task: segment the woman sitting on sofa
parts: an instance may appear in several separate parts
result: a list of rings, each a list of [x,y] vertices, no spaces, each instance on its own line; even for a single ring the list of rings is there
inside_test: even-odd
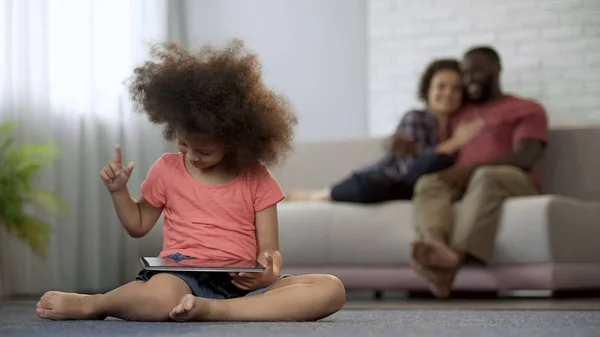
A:
[[[422,175],[442,170],[453,165],[453,154],[465,144],[478,134],[483,126],[482,122],[478,120],[459,126],[452,135],[448,135],[450,117],[462,106],[463,90],[459,62],[451,59],[442,59],[431,62],[422,75],[419,86],[418,96],[426,105],[426,109],[409,111],[403,117],[389,143],[389,153],[377,162],[357,171],[329,188],[316,191],[291,191],[286,198],[287,201],[330,201],[364,203],[375,203],[393,200],[408,200],[412,198],[414,185]]]

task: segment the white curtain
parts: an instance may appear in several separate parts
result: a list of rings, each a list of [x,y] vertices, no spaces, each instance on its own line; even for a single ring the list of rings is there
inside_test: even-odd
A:
[[[47,259],[39,258],[24,244],[0,229],[0,296],[36,295],[52,289],[66,291],[95,292],[107,290],[134,278],[137,261],[136,242],[128,237],[118,222],[108,194],[99,176],[99,171],[114,154],[115,144],[121,144],[126,160],[137,161],[129,186],[134,196],[139,196],[139,186],[149,167],[163,151],[173,150],[172,146],[161,139],[160,130],[146,122],[144,116],[131,114],[124,81],[134,67],[145,58],[150,44],[167,40],[180,40],[182,29],[180,1],[166,0],[0,0],[0,119],[16,119],[21,123],[16,138],[21,142],[53,141],[60,146],[61,155],[40,178],[38,185],[56,192],[69,206],[68,216],[55,218],[40,213],[53,227],[51,247]]]

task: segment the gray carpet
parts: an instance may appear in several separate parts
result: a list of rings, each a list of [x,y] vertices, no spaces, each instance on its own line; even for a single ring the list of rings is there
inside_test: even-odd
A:
[[[202,337],[221,337],[233,335],[241,337],[290,336],[385,336],[402,337],[406,336],[433,337],[467,337],[526,336],[531,337],[600,336],[600,311],[516,311],[398,310],[345,310],[325,320],[314,323],[133,323],[116,320],[94,321],[75,321],[57,322],[42,320],[37,317],[31,303],[0,303],[0,337],[49,336],[65,337],[76,336],[141,336],[145,337],[164,336],[183,337],[187,336]]]

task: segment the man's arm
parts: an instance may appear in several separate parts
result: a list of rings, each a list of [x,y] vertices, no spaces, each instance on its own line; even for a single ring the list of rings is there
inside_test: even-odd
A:
[[[512,152],[502,157],[472,166],[475,168],[482,166],[508,165],[517,167],[527,171],[534,167],[544,155],[546,148],[546,142],[540,139],[529,138],[525,138],[517,141],[515,144]]]
[[[506,155],[477,166],[490,165],[511,165],[526,170],[531,170],[541,159],[545,153],[549,130],[548,127],[548,121],[546,113],[542,106],[536,103],[532,103],[529,111],[518,120],[512,132],[513,146],[513,150]]]
[[[435,149],[435,152],[449,155],[451,156],[455,154],[462,146],[462,145],[452,138],[450,138],[438,144]]]
[[[528,113],[523,115],[517,120],[511,135],[513,146],[512,151],[500,157],[480,163],[462,166],[456,166],[438,173],[438,177],[450,185],[458,189],[465,189],[473,173],[481,166],[492,166],[507,165],[517,167],[527,171],[531,170],[540,160],[545,153],[548,136],[548,128],[547,117],[542,107],[538,105],[532,107]]]
[[[260,211],[256,212],[256,220],[255,218],[258,246],[258,256],[261,261],[265,252],[269,254],[273,257],[273,270],[275,274],[279,275],[282,265],[282,259],[279,250],[278,221],[277,210],[277,206],[276,204]]]
[[[489,161],[463,166],[455,166],[443,171],[436,173],[440,179],[450,186],[463,191],[467,186],[471,177],[478,168],[484,166],[498,166],[507,165],[520,168],[525,171],[531,170],[543,156],[546,146],[544,140],[533,138],[524,138],[516,141],[512,151],[506,155]]]

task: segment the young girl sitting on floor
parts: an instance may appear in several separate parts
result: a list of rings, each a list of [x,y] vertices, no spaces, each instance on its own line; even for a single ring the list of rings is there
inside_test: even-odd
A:
[[[176,44],[163,44],[152,51],[152,59],[136,69],[130,85],[130,92],[137,110],[146,113],[151,122],[164,125],[166,139],[177,141],[179,153],[166,153],[153,164],[141,186],[143,196],[137,201],[128,193],[127,182],[133,169],[133,162],[125,165],[120,148],[116,148],[116,158],[101,170],[101,176],[109,191],[118,217],[126,231],[133,237],[144,237],[164,212],[164,243],[160,256],[178,260],[191,258],[257,260],[267,267],[263,273],[239,274],[141,271],[136,280],[105,294],[88,295],[48,291],[37,304],[37,315],[49,319],[103,319],[109,316],[134,321],[196,320],[229,321],[305,321],[322,319],[338,311],[345,302],[345,289],[338,279],[329,275],[311,275],[293,276],[281,274],[282,259],[279,249],[277,205],[285,196],[266,166],[277,163],[291,147],[296,118],[288,102],[268,89],[262,81],[261,70],[256,55],[245,52],[242,41],[233,41],[223,50],[205,47],[193,54]]]

